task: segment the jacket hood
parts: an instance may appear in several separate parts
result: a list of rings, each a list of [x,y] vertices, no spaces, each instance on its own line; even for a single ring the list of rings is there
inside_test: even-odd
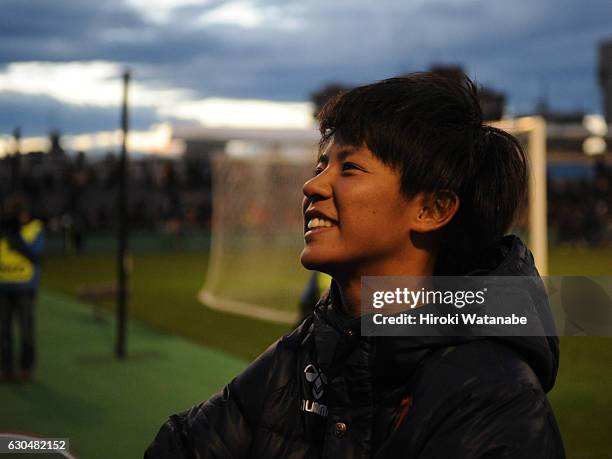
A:
[[[528,292],[538,316],[545,330],[555,330],[554,321],[550,309],[548,298],[543,282],[535,265],[532,253],[517,236],[509,235],[502,239],[496,254],[498,263],[489,271],[489,275],[502,276],[524,276],[533,278],[533,283]],[[559,338],[555,335],[550,336],[528,336],[524,337],[516,336],[499,337],[495,338],[521,355],[525,361],[529,364],[540,381],[543,388],[546,392],[550,391],[554,385],[559,367]]]
[[[543,388],[547,392],[553,387],[557,374],[559,362],[559,340],[557,336],[507,336],[486,338],[477,336],[399,336],[361,337],[361,319],[349,316],[343,308],[337,285],[332,281],[329,294],[320,300],[315,309],[315,315],[313,324],[319,364],[325,372],[334,372],[336,368],[359,343],[368,343],[365,347],[372,350],[374,365],[373,371],[380,376],[385,385],[395,385],[403,383],[415,370],[428,354],[437,349],[458,345],[484,339],[494,339],[515,351],[532,369],[538,378]],[[554,328],[553,322],[544,285],[535,266],[532,254],[518,236],[510,235],[503,238],[495,248],[482,256],[480,267],[467,274],[478,276],[527,276],[533,278],[533,283],[527,291],[540,321],[550,330]]]

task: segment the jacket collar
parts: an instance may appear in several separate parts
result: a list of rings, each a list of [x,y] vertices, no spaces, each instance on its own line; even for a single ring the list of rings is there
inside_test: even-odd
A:
[[[392,336],[369,337],[361,335],[361,319],[349,316],[342,307],[339,290],[336,284],[332,281],[329,294],[320,301],[315,309],[314,326],[314,337],[318,363],[323,372],[330,376],[342,371],[343,364],[351,353],[358,349],[369,362],[370,371],[379,387],[390,389],[405,384],[428,354],[437,349],[479,339],[471,337],[417,336],[412,337]]]

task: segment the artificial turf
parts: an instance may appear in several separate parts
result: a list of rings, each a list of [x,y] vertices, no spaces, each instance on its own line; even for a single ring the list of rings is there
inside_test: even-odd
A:
[[[91,307],[63,295],[42,291],[38,304],[38,366],[34,380],[27,384],[5,383],[0,385],[0,432],[20,432],[48,438],[69,438],[71,452],[78,458],[131,458],[140,457],[168,415],[187,408],[215,393],[246,365],[246,361],[187,341],[177,336],[161,332],[134,321],[129,323],[129,354],[126,360],[117,360],[112,352],[115,335],[114,322],[108,314],[103,314],[100,321],[94,317]]]
[[[130,282],[131,298],[129,306],[129,315],[161,330],[171,332],[198,343],[250,360],[254,359],[277,338],[288,331],[289,327],[218,312],[205,307],[197,301],[196,297],[205,280],[207,265],[207,252],[178,252],[174,251],[139,254],[132,256]],[[115,257],[100,254],[96,255],[46,257],[43,265],[42,285],[49,290],[72,295],[82,286],[103,285],[114,280],[116,267]],[[113,307],[115,299],[109,299],[101,302],[108,308]],[[242,279],[238,276],[237,284],[242,284]]]

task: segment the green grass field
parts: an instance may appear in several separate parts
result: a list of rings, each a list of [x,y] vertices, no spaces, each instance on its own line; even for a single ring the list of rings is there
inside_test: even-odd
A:
[[[134,255],[130,285],[132,294],[130,304],[130,316],[140,320],[160,330],[177,334],[195,342],[251,360],[261,353],[276,338],[287,332],[288,327],[217,312],[204,307],[197,301],[196,296],[204,282],[207,266],[207,252],[192,252],[172,253],[162,253]],[[87,255],[82,257],[70,256],[47,257],[43,265],[42,286],[48,290],[74,296],[79,286],[102,284],[115,280],[116,259],[107,255]],[[115,302],[109,300],[102,304],[110,309]]]
[[[71,437],[72,445],[79,457],[108,458],[138,457],[167,415],[189,406],[211,395],[288,328],[260,321],[212,311],[198,303],[196,295],[205,280],[207,252],[160,252],[134,256],[131,283],[130,316],[137,320],[130,323],[128,344],[130,357],[125,363],[112,359],[114,328],[111,315],[102,323],[93,320],[92,306],[71,299],[79,285],[104,283],[114,280],[115,259],[107,255],[46,257],[42,281],[44,289],[38,309],[40,364],[35,383],[29,386],[0,386],[1,413],[0,430],[36,432],[41,435]],[[560,371],[556,386],[550,395],[570,458],[612,458],[612,338],[562,338]],[[550,256],[551,275],[587,274],[598,275],[612,274],[612,250],[557,249]]]

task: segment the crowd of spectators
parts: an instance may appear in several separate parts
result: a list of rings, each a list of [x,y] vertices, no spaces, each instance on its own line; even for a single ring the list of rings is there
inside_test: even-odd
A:
[[[612,246],[612,168],[601,161],[595,164],[593,174],[588,177],[555,177],[549,174],[548,181],[548,220],[549,230],[554,242],[562,244],[594,246]]]
[[[119,164],[117,156],[112,153],[90,159],[82,152],[72,155],[64,153],[52,154],[42,152],[19,155],[10,155],[0,159],[0,196],[5,197],[17,193],[25,196],[30,204],[34,215],[43,220],[51,233],[69,229],[78,247],[85,233],[93,231],[106,232],[116,227],[117,211],[118,170]],[[177,159],[149,156],[140,156],[130,160],[128,169],[129,185],[129,198],[128,211],[131,228],[136,231],[183,231],[208,229],[210,224],[211,194],[210,166],[207,159]]]

